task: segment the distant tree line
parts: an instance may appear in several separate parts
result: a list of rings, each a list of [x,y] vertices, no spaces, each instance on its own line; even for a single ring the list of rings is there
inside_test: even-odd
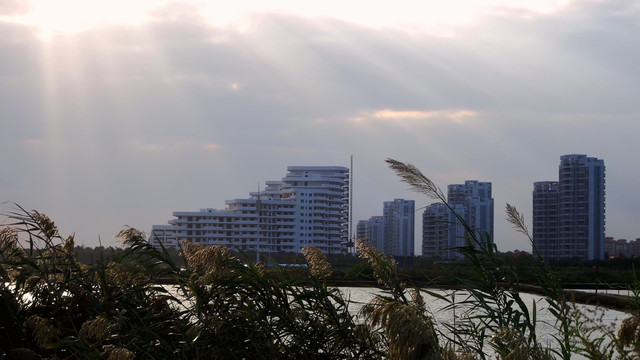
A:
[[[547,260],[552,272],[566,284],[579,283],[592,283],[596,282],[611,284],[630,283],[634,282],[634,269],[640,269],[640,258],[609,258],[601,261],[587,261],[575,259]],[[434,285],[445,284],[450,280],[448,274],[456,274],[462,277],[471,270],[468,262],[464,259],[449,261],[419,257],[395,258],[398,265],[398,272],[404,279],[423,283],[426,275]],[[349,254],[326,254],[327,259],[334,269],[329,280],[344,281],[375,281],[373,270],[367,261],[357,256]],[[518,251],[495,254],[507,266],[512,267],[522,283],[535,283],[536,279],[531,269],[539,265],[539,261],[531,253]],[[101,246],[95,247],[75,246],[74,251],[80,264],[95,265],[102,261],[108,261],[121,253],[124,248],[112,246],[106,247]],[[289,253],[284,252],[270,254],[262,252],[260,262],[271,265],[306,264],[305,258],[302,253]],[[180,266],[184,266],[184,260],[181,255],[181,251],[177,249],[165,249],[172,260]],[[256,262],[256,253],[251,251],[237,255],[241,258],[252,262]]]

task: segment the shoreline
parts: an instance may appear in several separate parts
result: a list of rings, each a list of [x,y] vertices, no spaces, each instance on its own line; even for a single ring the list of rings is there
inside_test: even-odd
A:
[[[595,284],[566,284],[563,288],[564,295],[572,302],[580,304],[603,307],[614,310],[625,312],[630,312],[633,308],[633,298],[625,295],[598,293],[583,291],[581,289],[596,289]],[[379,288],[377,281],[355,280],[329,280],[326,285],[338,287],[372,287]],[[528,284],[520,284],[517,291],[544,296],[544,292],[540,286]],[[440,284],[436,286],[425,284],[416,284],[417,286],[432,289],[455,289],[461,287],[451,284]],[[627,287],[620,286],[618,287],[611,287],[611,289],[622,289],[627,290]]]
[[[581,289],[595,289],[595,284],[566,284],[563,288],[564,295],[572,302],[585,305],[598,306],[614,310],[625,312],[630,312],[633,308],[633,298],[625,295],[599,293],[582,291]],[[326,280],[327,286],[336,287],[344,287],[381,288],[376,280],[338,280]],[[544,296],[546,295],[540,286],[528,284],[518,284],[518,291]],[[414,283],[415,286],[430,289],[448,289],[452,290],[461,287],[454,284],[439,284],[435,285],[424,283]],[[159,282],[162,284],[175,284],[174,279],[167,279]],[[627,290],[627,287],[619,286],[614,287],[609,287],[609,289],[622,289]]]

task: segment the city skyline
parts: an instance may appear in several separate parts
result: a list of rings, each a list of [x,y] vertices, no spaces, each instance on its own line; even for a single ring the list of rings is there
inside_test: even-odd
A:
[[[531,250],[530,243],[506,222],[503,209],[507,202],[519,208],[530,227],[532,182],[557,177],[554,165],[561,154],[588,154],[607,161],[607,237],[634,239],[640,235],[640,164],[638,154],[640,71],[640,8],[635,0],[589,1],[548,1],[452,0],[441,4],[409,2],[377,3],[326,1],[315,5],[274,2],[165,1],[153,0],[104,2],[12,0],[0,4],[0,200],[3,212],[14,210],[12,203],[50,215],[64,236],[75,233],[78,246],[119,245],[113,236],[127,225],[148,232],[153,224],[164,223],[173,211],[218,207],[228,199],[243,196],[267,180],[280,178],[282,168],[290,164],[349,166],[350,155],[354,157],[353,219],[366,219],[378,214],[381,202],[395,198],[414,199],[417,213],[433,201],[410,191],[384,164],[387,157],[414,164],[440,187],[472,178],[492,182],[495,205],[495,241],[500,251]]]

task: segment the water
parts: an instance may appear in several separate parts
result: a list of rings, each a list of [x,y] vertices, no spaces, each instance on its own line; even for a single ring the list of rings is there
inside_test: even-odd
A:
[[[542,296],[525,293],[520,293],[521,298],[531,311],[535,302],[537,311],[536,334],[541,345],[551,347],[558,342],[552,337],[560,333],[555,324],[555,318],[549,311],[546,300]],[[576,304],[577,308],[589,319],[588,324],[607,326],[610,330],[616,333],[622,321],[630,315],[620,311],[589,305]],[[445,325],[452,325],[464,315],[462,309],[455,310],[445,309],[449,303],[442,299],[423,293],[427,310],[432,315],[435,326],[442,331],[446,329]],[[384,294],[379,288],[359,287],[338,287],[342,294],[344,299],[348,300],[348,309],[352,314],[357,315],[363,306],[376,296]],[[451,290],[438,290],[430,289],[430,291],[453,300]],[[455,301],[459,303],[465,299],[467,295],[459,290],[455,296]],[[583,357],[575,355],[571,359],[586,359]],[[593,334],[595,336],[603,336],[602,332]],[[174,288],[171,292],[179,297]],[[488,345],[486,349],[490,351]]]
[[[549,311],[546,300],[542,296],[525,293],[520,293],[521,298],[531,311],[535,302],[537,311],[537,323],[538,337],[551,340],[552,335],[557,332],[555,325],[555,318]],[[630,316],[624,312],[591,305],[576,304],[577,308],[586,316],[588,316],[593,324],[610,326],[617,331],[622,320]],[[442,328],[446,324],[452,324],[463,315],[461,309],[455,310],[445,309],[449,303],[442,299],[423,293],[427,310],[431,314],[436,325]],[[368,287],[337,287],[348,301],[348,309],[352,314],[357,315],[363,306],[377,295],[385,294],[381,289]],[[459,302],[463,301],[466,297],[465,292],[457,292],[454,299],[451,291],[429,289],[429,291]],[[173,288],[172,293],[179,298],[181,297]],[[170,289],[174,286],[164,285]]]
[[[541,296],[527,293],[519,293],[531,313],[535,302],[537,313],[536,334],[541,344],[551,347],[557,343],[553,336],[559,334],[555,318],[549,310],[545,298]],[[576,304],[581,313],[589,319],[588,324],[603,325],[615,333],[619,328],[622,320],[630,316],[623,312],[595,306]],[[445,309],[449,303],[439,298],[423,293],[427,309],[432,316],[436,328],[444,330],[446,324],[453,325],[463,314],[462,309],[457,309],[455,315],[452,309]],[[350,300],[349,309],[353,314],[357,314],[361,307],[368,302],[376,295],[383,294],[382,290],[374,288],[339,287],[345,298]],[[431,291],[452,300],[451,291],[429,289]],[[465,292],[456,292],[455,301],[460,303],[467,297]],[[604,336],[603,332],[593,334],[595,336]],[[575,359],[585,359],[576,354]]]

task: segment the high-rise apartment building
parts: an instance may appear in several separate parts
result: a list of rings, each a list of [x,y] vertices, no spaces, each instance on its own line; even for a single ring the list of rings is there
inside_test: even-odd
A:
[[[386,219],[382,216],[374,216],[367,220],[362,220],[358,222],[357,235],[358,239],[367,239],[371,245],[378,249],[384,253],[386,253],[386,232],[387,226]]]
[[[153,225],[149,242],[156,245],[176,246],[183,241],[213,245],[223,245],[245,251],[272,252],[299,252],[301,248],[308,245],[317,247],[326,253],[339,253],[345,250],[344,243],[348,239],[349,183],[349,169],[345,167],[329,166],[289,166],[287,175],[280,181],[268,181],[263,191],[251,192],[248,199],[227,200],[225,210],[207,209],[191,212],[173,212],[174,219],[169,221],[169,225]]]
[[[463,184],[453,184],[448,186],[447,202],[451,205],[462,205],[465,209],[464,219],[470,227],[476,231],[477,235],[484,240],[493,241],[494,227],[494,200],[492,197],[492,182],[480,182],[476,180],[468,180]]]
[[[359,238],[368,240],[370,244],[385,254],[400,257],[410,257],[415,255],[415,200],[395,199],[392,201],[383,202],[383,216],[374,216],[367,220],[362,220],[358,222],[357,232]]]
[[[544,258],[557,258],[558,250],[558,181],[541,181],[534,183],[533,198],[533,210],[532,214],[533,220],[533,235],[535,247],[534,251]]]
[[[422,255],[431,258],[441,258],[448,259],[460,256],[453,248],[465,245],[464,232],[464,228],[459,222],[453,212],[443,203],[436,203],[426,207],[423,213],[423,230]],[[456,213],[464,218],[466,211],[465,207],[461,205],[453,205],[452,207]]]
[[[394,200],[383,203],[383,217],[386,223],[385,240],[385,253],[395,256],[401,256],[406,257],[415,255],[415,200],[395,199]]]
[[[363,239],[368,238],[367,232],[368,234],[370,224],[369,220],[359,220],[356,226],[356,238],[359,239]]]
[[[462,184],[453,184],[448,186],[447,203],[449,207],[444,204],[433,204],[425,208],[423,215],[423,256],[429,257],[452,258],[458,258],[462,256],[452,248],[466,246],[465,229],[451,209],[463,219],[473,230],[479,240],[493,242],[494,216],[494,200],[492,196],[492,186],[490,182],[481,182],[474,180],[469,180]]]
[[[605,211],[605,168],[603,160],[581,154],[561,155],[559,169],[559,181],[534,182],[533,199],[533,234],[534,250],[544,257],[551,259],[563,259],[574,258],[586,260],[604,259]]]

